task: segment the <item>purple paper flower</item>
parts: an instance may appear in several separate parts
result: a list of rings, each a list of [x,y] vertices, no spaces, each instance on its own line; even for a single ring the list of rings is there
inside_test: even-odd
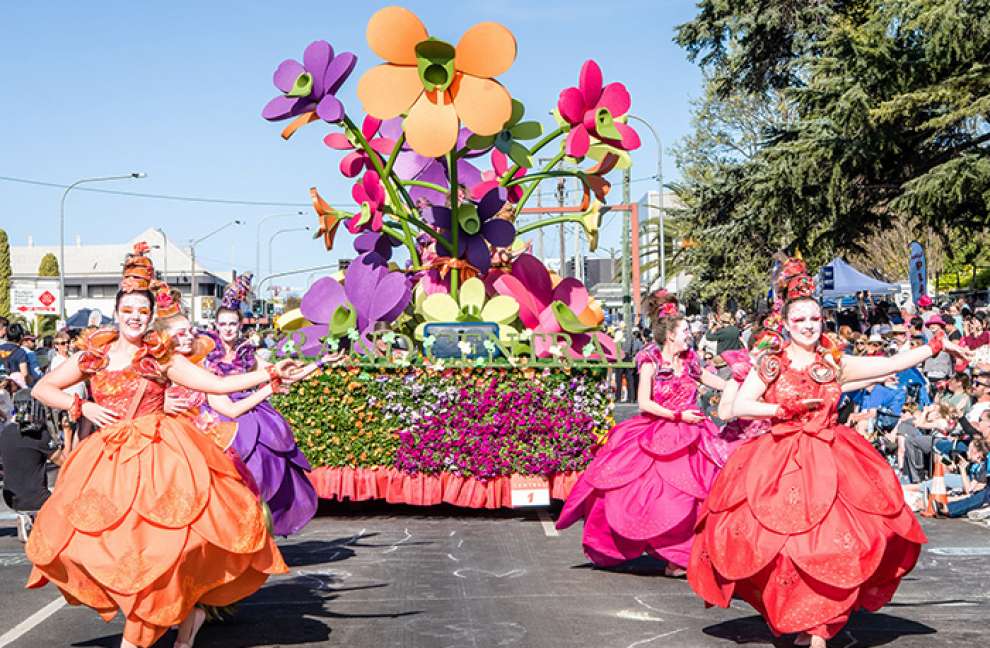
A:
[[[466,202],[458,207],[458,221],[460,228],[458,239],[458,258],[464,258],[483,274],[489,270],[491,265],[491,253],[488,246],[505,247],[510,246],[515,238],[515,227],[510,221],[495,217],[506,203],[500,196],[498,189],[492,189],[477,203]],[[428,218],[435,226],[444,230],[451,230],[452,213],[448,207],[432,206]]]
[[[401,241],[395,239],[389,235],[382,232],[378,232],[368,231],[356,237],[354,241],[354,248],[368,263],[380,265],[387,265],[387,262],[391,259],[393,248],[402,245]]]
[[[300,329],[307,339],[301,348],[303,355],[314,356],[320,354],[323,336],[335,333],[339,336],[346,331],[333,331],[334,326],[353,327],[360,333],[365,349],[369,348],[367,336],[378,322],[393,322],[411,301],[411,288],[405,275],[400,272],[392,272],[367,254],[352,261],[346,272],[343,286],[333,278],[325,277],[316,281],[302,298],[300,308],[303,316],[314,324]]]
[[[449,189],[450,182],[445,161],[441,158],[431,158],[420,155],[404,144],[399,153],[393,168],[397,176],[403,180],[416,180],[438,185]],[[467,160],[482,155],[486,152],[470,150],[457,160],[458,184],[467,187],[472,187],[481,182],[481,171]],[[444,205],[448,202],[446,194],[427,188],[413,186],[408,188],[409,195],[415,201],[423,199],[434,205]],[[382,122],[380,130],[383,137],[394,142],[402,135],[402,121],[400,117]],[[472,134],[467,128],[461,128],[458,138],[457,149],[461,151]]]
[[[335,94],[351,73],[358,59],[352,52],[343,52],[335,57],[332,45],[322,40],[313,41],[305,50],[302,63],[292,59],[285,60],[277,68],[273,77],[274,84],[283,94],[272,99],[263,109],[262,116],[268,121],[278,121],[315,111],[316,115],[325,121],[333,123],[341,121],[345,115],[344,107]]]

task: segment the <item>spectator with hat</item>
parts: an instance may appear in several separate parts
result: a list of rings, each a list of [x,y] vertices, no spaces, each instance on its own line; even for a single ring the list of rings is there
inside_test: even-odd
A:
[[[733,314],[726,312],[720,315],[710,331],[705,335],[705,339],[716,344],[714,355],[719,356],[726,351],[742,349],[743,345],[740,336],[740,329],[736,326]]]
[[[0,362],[6,366],[6,373],[10,374],[19,373],[24,377],[28,385],[34,382],[29,370],[29,364],[27,355],[21,346],[22,339],[25,333],[23,326],[14,322],[7,327],[7,337],[6,342],[0,345]]]
[[[902,353],[911,350],[908,328],[903,324],[894,324],[891,328],[889,336],[893,345],[896,347],[896,353]]]
[[[22,336],[21,343],[21,348],[24,352],[26,356],[28,365],[28,375],[32,383],[38,380],[43,374],[39,366],[37,355],[35,350],[36,340],[35,336],[28,331]]]
[[[936,386],[937,383],[946,379],[954,373],[954,368],[953,361],[949,353],[944,351],[925,361],[923,367],[923,371],[932,386]],[[929,332],[929,337],[934,337],[937,333],[946,331],[946,324],[939,314],[933,314],[925,320],[925,325]]]

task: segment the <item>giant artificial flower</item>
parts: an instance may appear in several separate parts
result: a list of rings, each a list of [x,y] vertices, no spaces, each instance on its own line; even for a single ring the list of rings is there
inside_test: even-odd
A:
[[[329,205],[320,195],[315,187],[311,187],[310,192],[312,203],[318,219],[318,227],[313,238],[322,238],[327,251],[331,250],[333,246],[336,233],[341,221],[342,214]]]
[[[351,151],[340,162],[339,167],[343,176],[350,178],[356,177],[362,170],[372,171],[376,168],[368,153],[345,135],[341,133],[331,133],[324,137],[324,143],[331,148],[343,151]],[[386,137],[376,137],[382,124],[381,120],[367,115],[363,121],[361,131],[369,145],[374,151],[382,156],[389,156],[395,144],[394,140]]]
[[[332,45],[322,40],[316,40],[305,49],[302,64],[293,59],[284,60],[277,68],[273,77],[274,84],[283,94],[272,99],[262,111],[262,116],[268,121],[278,121],[293,117],[298,117],[283,131],[282,136],[287,139],[301,126],[318,118],[331,123],[341,121],[345,114],[344,107],[335,94],[351,73],[358,59],[352,52],[343,52],[335,57]]]
[[[411,291],[408,280],[402,272],[391,272],[383,265],[370,262],[366,255],[356,258],[347,268],[342,286],[335,278],[325,277],[317,280],[303,296],[300,306],[301,315],[312,324],[300,329],[306,339],[300,350],[307,356],[319,355],[323,336],[341,337],[352,328],[357,330],[367,347],[367,336],[378,322],[390,323],[399,317],[411,300]]]
[[[361,180],[352,187],[352,197],[360,208],[346,224],[347,229],[354,234],[369,229],[376,232],[381,231],[384,219],[384,213],[383,209],[386,201],[386,192],[381,183],[380,178],[375,171],[367,171]]]
[[[612,147],[628,151],[640,147],[640,139],[635,130],[621,120],[630,108],[631,101],[628,91],[622,83],[614,82],[603,87],[602,72],[595,61],[589,60],[582,66],[579,77],[579,86],[567,88],[560,93],[557,107],[560,117],[571,127],[565,143],[565,152],[569,157],[582,158],[589,152],[591,135]]]
[[[526,140],[538,138],[542,133],[542,125],[536,121],[521,122],[525,109],[522,103],[513,98],[512,103],[512,113],[508,121],[503,125],[502,130],[493,135],[474,135],[468,140],[468,144],[475,149],[486,149],[494,146],[499,151],[507,155],[520,167],[532,167],[533,163],[529,149],[516,140]]]
[[[402,243],[391,236],[383,232],[378,232],[368,231],[358,236],[354,241],[354,249],[370,263],[385,265],[391,260],[393,248],[400,246]]]
[[[466,260],[482,274],[489,270],[491,263],[491,253],[488,246],[503,247],[510,246],[515,238],[515,227],[510,221],[495,217],[504,205],[497,189],[492,189],[477,204],[468,202],[458,205],[456,219],[459,227],[457,256]],[[452,226],[452,212],[448,207],[432,206],[429,219],[438,227],[444,230],[450,230]]]
[[[499,194],[501,198],[515,204],[521,200],[523,193],[523,188],[519,185],[515,185],[506,189],[500,185],[501,178],[509,169],[506,156],[500,150],[494,149],[491,155],[492,170],[481,172],[481,182],[471,187],[472,198],[479,200],[492,189],[499,189]],[[518,178],[524,176],[529,169],[521,166],[512,178]]]
[[[581,352],[594,336],[598,341],[609,360],[617,358],[616,343],[606,334],[599,330],[605,317],[582,283],[575,278],[565,278],[555,285],[549,272],[539,260],[525,253],[515,261],[509,273],[494,270],[485,278],[489,292],[512,297],[520,304],[519,318],[525,327],[535,333],[566,333],[571,342],[567,350],[572,358],[580,359],[584,356]],[[534,347],[537,357],[546,357],[552,354],[553,341],[548,336],[534,335]]]
[[[468,29],[456,46],[431,37],[418,17],[406,9],[394,6],[381,9],[372,16],[367,27],[367,40],[372,50],[387,62],[367,71],[359,81],[357,93],[366,113],[383,120],[406,114],[403,126],[411,148],[425,157],[437,157],[447,154],[456,144],[460,122],[474,133],[481,135],[495,135],[512,115],[511,96],[503,86],[493,79],[510,68],[516,56],[516,43],[512,34],[502,25],[491,22],[480,23]]]
[[[424,339],[424,331],[426,324],[434,322],[496,322],[499,326],[499,336],[502,340],[509,341],[518,335],[518,331],[510,325],[518,317],[519,305],[512,297],[497,295],[487,299],[485,285],[479,278],[471,278],[461,284],[457,301],[447,293],[428,294],[421,286],[416,288],[414,300],[416,313],[425,320],[416,327],[415,337],[420,340]]]
[[[446,161],[442,158],[434,158],[421,155],[410,148],[407,144],[403,144],[393,166],[394,174],[401,180],[414,180],[434,184],[449,190],[450,182]],[[458,184],[468,187],[472,187],[481,181],[481,171],[467,160],[484,154],[484,150],[476,151],[469,148],[464,150],[472,134],[467,128],[462,128],[458,136],[457,149],[465,152],[457,159]],[[419,186],[408,186],[407,191],[414,201],[424,199],[431,204],[445,204],[448,199],[446,193]],[[402,119],[392,119],[382,123],[381,130],[383,136],[393,141],[397,140],[402,132]]]

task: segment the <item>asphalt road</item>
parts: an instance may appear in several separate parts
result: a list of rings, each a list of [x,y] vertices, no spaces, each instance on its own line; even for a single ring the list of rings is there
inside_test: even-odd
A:
[[[204,626],[196,645],[229,648],[288,646],[345,646],[349,648],[566,648],[581,647],[610,648],[790,646],[788,638],[774,640],[762,620],[743,602],[727,610],[705,609],[684,581],[664,578],[661,564],[644,558],[619,571],[593,570],[581,555],[579,527],[557,535],[546,512],[468,512],[447,508],[422,509],[374,504],[325,504],[322,514],[299,535],[280,543],[292,573],[271,579],[259,593],[240,604],[232,620]],[[990,609],[986,584],[990,529],[964,521],[924,521],[930,540],[915,571],[903,583],[893,603],[879,613],[855,615],[847,629],[829,644],[834,648],[891,645],[899,648],[980,645]],[[28,592],[22,588],[29,569],[8,511],[0,514],[0,647],[11,630],[40,610],[56,608],[61,598],[53,587]],[[26,648],[119,645],[123,625],[119,617],[106,625],[89,609],[63,606],[8,645]],[[175,635],[170,632],[157,646],[171,646]]]

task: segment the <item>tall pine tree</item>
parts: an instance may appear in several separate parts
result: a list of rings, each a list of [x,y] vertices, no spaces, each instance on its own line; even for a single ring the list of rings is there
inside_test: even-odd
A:
[[[7,316],[10,314],[10,300],[12,268],[8,236],[5,230],[0,229],[0,315]]]
[[[46,253],[41,260],[39,264],[38,273],[39,277],[59,277],[59,267],[57,257],[52,253]]]

